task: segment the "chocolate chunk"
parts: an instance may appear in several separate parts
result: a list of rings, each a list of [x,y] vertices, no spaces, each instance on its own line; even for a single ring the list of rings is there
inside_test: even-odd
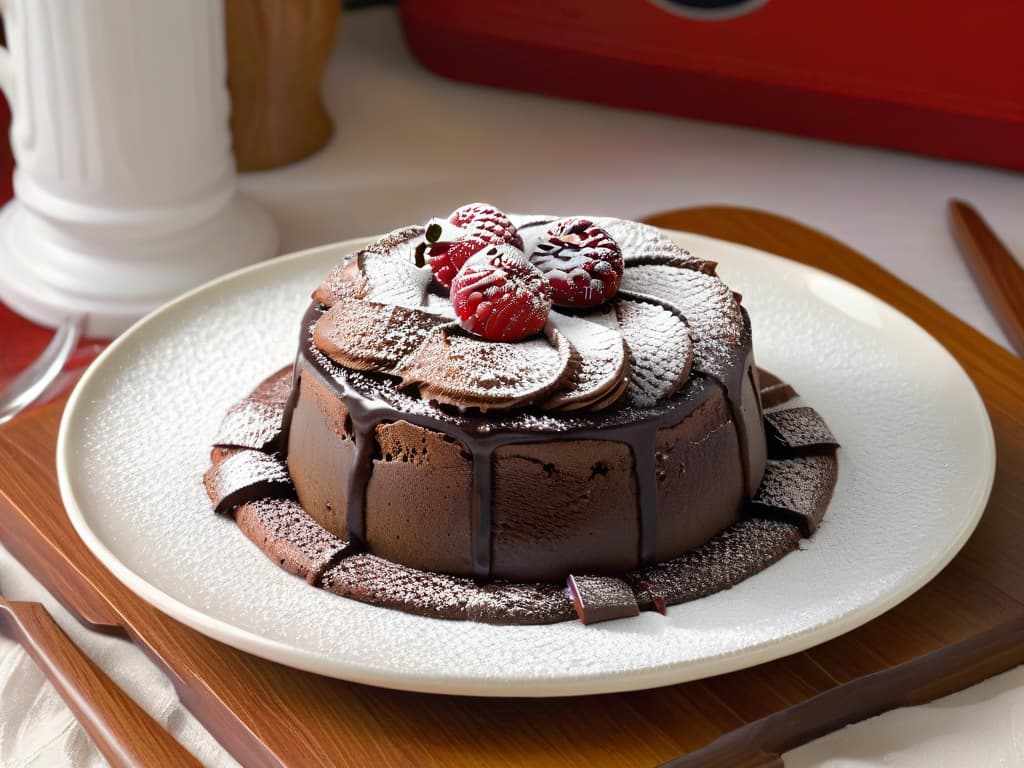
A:
[[[474,621],[510,625],[543,624],[564,621],[574,617],[573,604],[564,587],[555,584],[502,582],[498,581],[484,586],[471,596],[466,607],[466,618]]]
[[[289,365],[282,368],[264,380],[244,399],[230,408],[223,419],[213,442],[215,449],[232,448],[249,448],[266,452],[275,450],[279,441],[285,406],[291,390],[292,372],[293,366]]]
[[[580,621],[585,624],[589,624],[612,619],[636,616],[639,614],[639,607],[633,592],[626,582],[615,577],[599,576],[583,576],[569,575],[567,585]]]
[[[645,606],[649,602],[652,607],[664,616],[667,611],[667,603],[665,595],[660,592],[657,587],[651,583],[646,581],[641,581],[638,589],[636,593],[637,604]]]
[[[246,399],[257,401],[271,405],[277,405],[284,406],[291,392],[292,384],[293,365],[289,364],[280,369],[260,383]]]
[[[815,410],[809,407],[798,407],[788,409],[771,411],[764,414],[764,418],[770,453],[772,457],[788,457],[833,451],[839,445],[825,422]]]
[[[750,514],[755,517],[784,521],[798,526],[804,536],[809,536],[816,530],[831,498],[837,476],[837,463],[834,454],[827,454],[768,461],[762,483],[750,505]]]
[[[349,543],[331,534],[314,521],[297,502],[289,499],[273,499],[265,498],[239,505],[235,511],[236,523],[246,536],[269,557],[290,573],[304,578],[311,584],[315,583],[330,564],[350,550]]]
[[[215,510],[219,514],[228,513],[241,504],[264,498],[289,498],[294,496],[294,489],[286,467],[276,456],[249,449],[240,450],[209,469],[204,477],[204,483]]]

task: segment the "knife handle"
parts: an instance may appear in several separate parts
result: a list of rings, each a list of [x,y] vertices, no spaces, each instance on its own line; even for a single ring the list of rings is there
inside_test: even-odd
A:
[[[0,627],[13,639],[19,642],[54,686],[107,760],[116,768],[142,768],[150,766],[180,766],[200,768],[200,763],[128,695],[69,638],[40,603],[0,601]]]
[[[949,213],[953,233],[970,272],[986,299],[989,306],[1019,357],[1024,357],[1024,270],[978,212],[967,202],[952,199],[949,203]]]

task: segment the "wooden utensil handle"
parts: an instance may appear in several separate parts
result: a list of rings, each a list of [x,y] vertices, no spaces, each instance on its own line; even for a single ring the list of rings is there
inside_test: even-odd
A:
[[[972,276],[984,295],[989,306],[1019,357],[1024,357],[1024,270],[990,228],[982,217],[971,205],[959,200],[951,200],[948,205],[952,231]]]
[[[48,521],[51,514],[40,499],[33,499],[27,514],[21,514],[4,491],[0,491],[0,539],[8,551],[31,572],[36,579],[80,622],[92,629],[110,634],[125,634],[120,618],[107,600],[78,569],[65,560],[52,557],[38,542],[50,540],[48,534],[39,528],[34,521]],[[16,481],[26,483],[45,469],[26,452],[21,452],[16,463],[24,469]]]
[[[115,767],[180,766],[200,766],[199,762],[77,647],[40,603],[0,603],[0,622],[14,639],[18,640],[55,687],[107,760]]]

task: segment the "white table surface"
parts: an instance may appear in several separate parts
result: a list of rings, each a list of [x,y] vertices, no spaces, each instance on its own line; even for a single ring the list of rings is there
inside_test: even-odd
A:
[[[282,235],[282,252],[378,232],[445,213],[463,202],[486,199],[508,210],[603,214],[633,218],[677,207],[718,204],[753,207],[792,217],[830,234],[859,250],[1000,344],[1008,345],[960,258],[948,230],[944,205],[950,197],[962,197],[978,207],[1014,253],[1024,254],[1024,175],[999,169],[492,89],[444,80],[423,69],[405,48],[394,8],[377,8],[348,13],[325,79],[325,100],[337,126],[332,143],[310,159],[286,168],[243,176],[240,187],[274,213]],[[890,714],[862,726],[877,729],[823,741],[790,756],[787,766],[933,766],[936,755],[956,755],[970,766],[1024,765],[1024,677],[1017,671],[971,691],[958,702],[933,705],[953,716]],[[0,637],[0,765],[14,767],[89,766],[105,764],[54,691],[18,647]],[[42,600],[77,642],[208,766],[236,765],[176,699],[169,681],[129,642],[97,635],[78,625],[6,551],[0,550],[0,584],[9,598]],[[993,728],[990,710],[1004,714]]]

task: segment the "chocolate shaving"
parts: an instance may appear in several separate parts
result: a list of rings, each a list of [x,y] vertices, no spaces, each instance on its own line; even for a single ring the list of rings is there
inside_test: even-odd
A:
[[[593,217],[594,223],[606,230],[618,244],[622,252],[627,273],[634,265],[645,264],[657,264],[669,262],[682,268],[711,275],[715,275],[716,262],[695,257],[672,240],[658,228],[638,222],[610,217]]]
[[[552,313],[548,322],[567,338],[579,354],[580,361],[569,382],[542,405],[545,410],[574,410],[588,408],[601,401],[620,386],[627,374],[628,364],[625,342],[618,331],[589,321],[584,317]]]
[[[359,298],[365,295],[367,288],[367,281],[360,271],[356,259],[356,254],[348,254],[344,260],[332,269],[324,280],[312,293],[312,299],[320,304],[329,307],[341,300]]]
[[[236,452],[208,470],[204,478],[204,484],[217,514],[226,514],[242,504],[265,498],[294,498],[294,488],[286,467],[278,457],[245,448]]]
[[[579,576],[570,574],[566,582],[579,620],[585,625],[618,618],[630,617],[639,615],[639,607],[632,590],[626,582],[617,578],[605,576]]]
[[[778,457],[789,457],[834,450],[839,444],[827,425],[818,413],[812,408],[805,406],[765,412],[764,419],[770,454],[773,458]]]
[[[405,306],[416,306],[422,303],[422,296],[417,297],[422,280],[413,280],[406,284],[400,281],[407,273],[398,264],[403,261],[407,262],[411,270],[407,275],[414,276],[416,267],[414,262],[416,241],[422,234],[423,228],[416,225],[396,230],[375,241],[359,252],[347,255],[328,275],[312,294],[312,299],[329,308],[342,299],[365,298],[375,298],[380,301],[398,298]],[[373,254],[385,258],[373,259],[369,274],[364,271],[367,261],[367,254]]]
[[[420,310],[366,301],[343,299],[335,304],[318,319],[314,327],[313,341],[317,348],[334,361],[349,368],[399,375],[417,351],[433,333],[452,324],[449,320]]]
[[[234,405],[227,411],[214,440],[214,445],[218,447],[241,447],[264,451],[276,446],[280,438],[282,421],[284,410],[284,402],[272,403],[250,398]]]
[[[416,245],[422,233],[422,227],[412,227],[399,230],[357,254],[356,263],[366,282],[366,287],[360,298],[372,301],[406,307],[418,307],[424,304],[427,292],[433,277],[431,270],[425,266],[416,266]],[[391,248],[384,246],[392,242]]]
[[[630,351],[631,373],[628,395],[633,404],[648,407],[676,393],[687,380],[693,359],[693,344],[687,324],[675,313],[657,303],[620,298],[614,305],[620,331]]]
[[[431,334],[418,350],[402,373],[404,385],[418,385],[422,398],[465,408],[475,407],[481,410],[514,408],[541,401],[552,391],[568,382],[578,361],[571,344],[556,329],[549,332],[550,339],[543,337],[517,342],[494,342],[472,336],[456,328],[445,328]]]
[[[242,532],[265,554],[288,572],[303,578],[311,584],[315,584],[327,566],[350,551],[349,543],[331,534],[314,521],[297,501],[286,499],[260,499],[252,502],[241,504],[235,511],[235,520]]]
[[[717,277],[686,268],[682,262],[667,262],[655,264],[636,264],[626,267],[619,292],[629,292],[654,297],[672,305],[681,312],[693,333],[694,345],[693,365],[697,370],[717,376],[725,375],[727,365],[734,351],[741,343],[744,324],[740,306],[735,300],[731,290]]]
[[[754,517],[781,521],[796,525],[804,536],[812,535],[822,519],[833,492],[837,476],[837,463],[834,455],[829,454],[768,461],[762,482],[749,507],[749,514]]]

